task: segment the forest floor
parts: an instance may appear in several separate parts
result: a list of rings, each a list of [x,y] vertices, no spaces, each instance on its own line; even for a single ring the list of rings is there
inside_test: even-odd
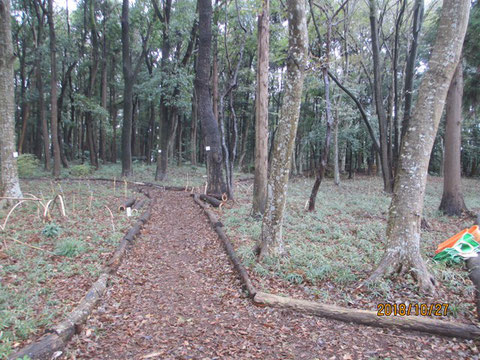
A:
[[[70,343],[64,355],[64,359],[294,359],[383,359],[387,358],[448,359],[455,357],[474,357],[476,347],[472,341],[463,341],[405,332],[354,325],[286,311],[254,306],[241,290],[241,286],[217,237],[202,211],[185,192],[157,192],[152,217],[134,246],[123,261],[107,294],[78,336]]]
[[[99,306],[65,351],[63,359],[200,359],[207,358],[316,359],[459,358],[480,359],[476,342],[343,323],[286,311],[254,306],[244,294],[219,240],[200,209],[186,192],[158,192],[152,217],[125,258]],[[396,302],[425,303],[450,303],[447,321],[474,322],[473,288],[462,265],[451,267],[427,261],[440,284],[436,297],[430,298],[419,295],[413,283],[387,280],[361,293],[352,293],[357,283],[367,276],[384,251],[384,234],[389,198],[382,192],[380,178],[361,177],[343,182],[339,188],[327,179],[320,189],[316,213],[306,213],[303,208],[313,179],[295,178],[290,182],[284,231],[288,256],[283,259],[270,257],[262,264],[255,263],[252,250],[260,230],[261,220],[250,217],[252,182],[250,174],[237,174],[236,199],[217,212],[258,290],[362,309],[376,310],[377,303]],[[54,222],[61,232],[49,238],[33,204],[19,209],[21,216],[12,215],[0,246],[0,359],[35,338],[74,306],[95,279],[101,267],[133,219],[114,214],[115,233],[105,204],[114,210],[125,196],[122,181],[114,185],[91,181],[72,182],[67,179],[76,175],[66,173],[62,182],[22,180],[24,191],[48,197],[62,191],[65,195],[69,218],[61,220],[56,212]],[[441,196],[441,178],[430,177],[424,211],[431,228],[422,233],[422,249],[425,259],[430,259],[437,244],[470,224],[472,219],[443,217],[436,209]],[[203,185],[205,181],[204,167],[186,166],[170,169],[170,176],[165,185]],[[464,180],[465,201],[471,210],[480,211],[480,194],[477,180]],[[155,167],[136,164],[135,180],[152,181]],[[109,165],[89,176],[114,178],[119,172],[119,166]],[[7,239],[12,237],[44,250],[40,251]],[[0,218],[2,225],[6,215],[2,211]]]

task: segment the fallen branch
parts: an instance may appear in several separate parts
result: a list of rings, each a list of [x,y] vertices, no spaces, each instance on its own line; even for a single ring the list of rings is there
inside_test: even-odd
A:
[[[15,242],[19,243],[23,245],[31,248],[37,250],[44,252],[51,253],[49,254],[56,255],[53,252],[43,249],[42,248],[31,245],[16,239],[12,237],[6,237],[9,239]]]
[[[379,327],[395,327],[407,330],[419,331],[438,335],[470,339],[480,339],[480,330],[479,326],[451,322],[416,316],[377,316],[377,311],[362,310],[342,307],[286,297],[261,292],[257,292],[254,298],[254,302],[258,304],[263,304],[276,307],[286,308],[305,313],[342,321],[355,323]]]

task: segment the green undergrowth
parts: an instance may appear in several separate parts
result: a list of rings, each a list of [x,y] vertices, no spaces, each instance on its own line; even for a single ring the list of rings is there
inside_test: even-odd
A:
[[[186,185],[198,187],[204,186],[206,182],[206,171],[205,166],[186,163],[181,166],[169,166],[167,172],[167,178],[162,181],[155,181],[156,164],[148,165],[142,161],[134,161],[132,166],[133,170],[133,175],[127,180],[150,182],[167,186],[186,186]],[[112,164],[114,163],[101,164],[97,171],[87,163],[81,164],[73,161],[68,169],[62,168],[60,178],[64,179],[81,177],[88,178],[106,178],[122,180],[121,173],[121,163]],[[51,172],[44,171],[40,163],[34,156],[30,155],[21,155],[26,158],[24,167],[25,171],[20,172],[20,177],[26,179],[34,177],[40,177],[51,178]]]
[[[75,306],[99,275],[102,267],[125,233],[131,226],[139,214],[135,212],[132,217],[127,217],[125,213],[119,213],[117,208],[126,196],[140,196],[127,186],[126,195],[123,186],[117,186],[114,191],[114,185],[88,181],[63,181],[58,183],[47,180],[25,180],[20,183],[25,197],[31,194],[46,200],[51,199],[59,193],[64,198],[67,217],[63,218],[57,206],[51,207],[51,222],[45,222],[41,217],[42,212],[35,202],[26,202],[17,207],[11,215],[6,225],[5,231],[0,231],[0,359],[6,358],[13,351],[21,346],[25,340],[35,338]],[[0,209],[0,224],[4,224],[9,209]],[[108,209],[114,214],[112,218]]]
[[[439,283],[437,296],[433,298],[422,297],[411,279],[401,282],[385,279],[356,294],[354,289],[370,274],[381,259],[386,247],[385,231],[390,197],[383,192],[381,178],[371,177],[361,177],[354,180],[344,180],[339,188],[330,180],[323,181],[317,197],[316,212],[306,212],[305,207],[314,179],[294,178],[289,184],[283,231],[283,236],[287,255],[279,257],[271,256],[258,263],[254,253],[254,245],[261,233],[261,220],[250,217],[252,189],[244,184],[236,187],[236,203],[223,211],[222,220],[244,263],[260,280],[260,285],[271,291],[289,289],[302,292],[307,298],[363,308],[377,309],[375,304],[381,301],[398,302],[413,301],[450,302],[449,315],[473,319],[473,287],[462,265],[450,266],[435,263],[431,260],[437,245],[462,229],[471,226],[472,219],[448,218],[438,211],[442,190],[442,179],[430,177],[427,189],[424,214],[430,225],[430,230],[422,232],[421,249],[424,257]],[[469,209],[478,211],[480,207],[480,195],[478,191],[478,180],[465,179],[463,185],[465,200]],[[279,280],[279,289],[269,289],[268,279]]]

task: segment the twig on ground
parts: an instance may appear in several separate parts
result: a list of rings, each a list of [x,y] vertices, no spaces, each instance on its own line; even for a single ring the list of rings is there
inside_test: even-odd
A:
[[[46,252],[50,254],[55,255],[54,253],[48,250],[42,249],[42,248],[31,245],[16,239],[12,237],[6,237],[9,239],[28,247],[41,251]]]

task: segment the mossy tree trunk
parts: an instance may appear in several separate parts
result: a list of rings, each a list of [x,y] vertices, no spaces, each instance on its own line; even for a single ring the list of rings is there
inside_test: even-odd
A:
[[[283,253],[282,228],[289,174],[291,166],[291,160],[296,134],[300,111],[301,98],[307,57],[308,37],[305,12],[305,2],[301,0],[289,0],[288,5],[288,20],[289,42],[287,62],[287,72],[284,86],[285,92],[279,122],[275,136],[272,160],[267,190],[267,204],[263,218],[261,238],[258,249],[260,258],[268,254],[274,247],[277,253]]]
[[[0,0],[0,135],[0,163],[1,167],[0,188],[0,193],[7,197],[22,197],[18,176],[16,158],[14,154],[15,150],[15,120],[14,77],[14,68],[13,68],[15,57],[13,51],[11,28],[10,5],[9,0]]]
[[[370,282],[398,271],[402,274],[411,273],[418,283],[420,290],[429,293],[434,293],[435,281],[429,272],[420,253],[420,229],[429,161],[431,152],[450,83],[458,63],[466,30],[471,3],[467,0],[444,0],[436,40],[429,63],[429,68],[425,74],[419,88],[417,102],[408,128],[403,139],[392,201],[390,206],[387,230],[387,249],[383,258],[376,269],[366,281]]]

